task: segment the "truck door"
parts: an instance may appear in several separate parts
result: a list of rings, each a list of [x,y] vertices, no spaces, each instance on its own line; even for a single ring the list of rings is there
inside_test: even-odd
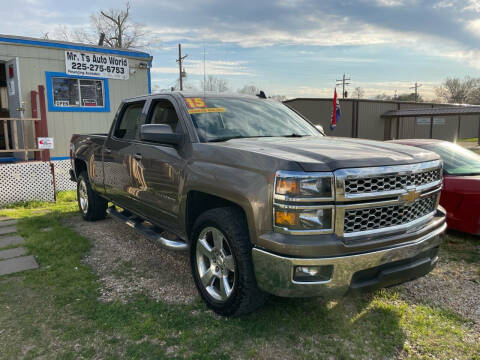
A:
[[[145,102],[145,100],[125,103],[120,111],[116,122],[113,126],[104,146],[103,151],[104,177],[105,190],[108,196],[116,203],[120,206],[133,210],[135,206],[136,190],[132,181],[132,166],[134,158],[135,148],[135,139]]]
[[[185,162],[180,154],[181,150],[169,145],[155,144],[139,141],[134,161],[137,175],[134,180],[138,190],[137,195],[139,202],[142,206],[142,211],[147,217],[160,226],[164,224],[170,227],[178,225],[178,220],[180,201],[180,187],[182,183]],[[172,98],[168,96],[164,96],[152,100],[145,122],[153,124],[168,124],[174,132],[185,134],[185,130],[178,114],[176,106]]]
[[[8,102],[9,118],[16,118],[20,119],[24,117],[24,111],[20,85],[19,62],[17,57],[6,62],[6,76],[7,88]],[[24,148],[23,137],[22,135],[23,131],[23,122],[19,120],[14,122],[10,122],[10,134],[12,141],[11,147],[14,148],[17,144],[19,149]],[[15,153],[15,157],[26,160],[26,153]]]

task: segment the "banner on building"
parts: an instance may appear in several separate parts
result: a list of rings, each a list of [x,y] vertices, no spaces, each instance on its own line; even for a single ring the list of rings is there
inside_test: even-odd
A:
[[[65,51],[65,55],[66,73],[72,75],[96,77],[129,80],[129,67],[128,58],[111,55],[94,53],[71,51]]]

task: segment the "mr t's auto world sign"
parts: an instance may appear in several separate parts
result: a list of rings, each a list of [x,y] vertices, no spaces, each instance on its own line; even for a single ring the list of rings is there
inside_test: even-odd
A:
[[[66,74],[75,75],[97,77],[118,79],[129,80],[129,66],[127,58],[104,54],[92,53],[69,51],[65,51]]]

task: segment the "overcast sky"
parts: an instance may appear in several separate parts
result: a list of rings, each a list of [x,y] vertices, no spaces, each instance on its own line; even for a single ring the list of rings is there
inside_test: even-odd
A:
[[[153,55],[152,81],[154,86],[165,89],[175,84],[178,69],[176,65],[177,45],[180,41],[188,55],[185,65],[188,75],[187,84],[199,88],[203,75],[203,59],[205,47],[207,75],[215,75],[226,79],[233,91],[247,84],[253,84],[271,94],[312,97],[332,95],[335,82],[344,72],[351,77],[350,91],[359,86],[365,89],[367,96],[383,93],[393,95],[395,89],[404,94],[417,81],[424,84],[419,93],[428,99],[433,97],[433,88],[448,76],[461,77],[467,76],[480,77],[480,0],[255,0],[232,1],[226,0],[137,0],[131,1],[133,19],[147,27],[152,42],[147,51]],[[0,33],[37,37],[47,32],[54,33],[59,24],[75,28],[89,26],[89,15],[100,8],[119,7],[120,1],[104,1],[0,0],[3,15],[0,24]]]

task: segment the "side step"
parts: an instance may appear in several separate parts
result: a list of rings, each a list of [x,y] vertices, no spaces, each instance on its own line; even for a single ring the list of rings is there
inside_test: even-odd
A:
[[[138,231],[147,237],[154,242],[169,250],[183,251],[188,249],[188,244],[182,241],[168,239],[162,235],[166,232],[153,226],[145,225],[143,219],[137,217],[133,215],[126,211],[124,212],[119,212],[114,205],[107,209],[107,213],[118,220],[119,220]]]

